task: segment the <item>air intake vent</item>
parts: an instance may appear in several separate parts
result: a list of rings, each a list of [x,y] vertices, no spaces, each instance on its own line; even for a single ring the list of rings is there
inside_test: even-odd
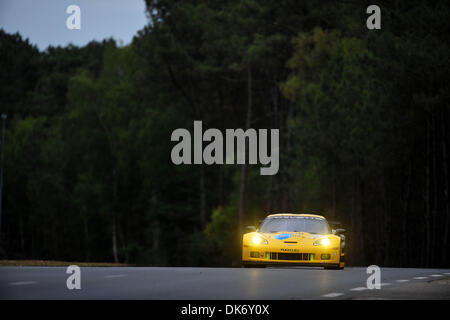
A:
[[[288,260],[307,261],[314,261],[314,254],[310,253],[281,253],[271,252],[270,255],[270,259],[273,260]]]

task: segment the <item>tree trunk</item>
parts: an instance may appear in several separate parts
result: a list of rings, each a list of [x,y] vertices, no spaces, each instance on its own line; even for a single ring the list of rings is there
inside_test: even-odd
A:
[[[160,227],[159,221],[157,215],[154,215],[152,223],[152,250],[154,255],[158,254],[159,249],[159,245]],[[153,190],[151,199],[152,207],[155,208],[157,204],[157,197],[155,192]]]
[[[335,220],[336,220],[336,165],[337,164],[333,163],[332,168],[332,219]]]
[[[362,230],[363,218],[363,212],[364,190],[364,184],[361,177],[358,174],[357,181],[357,200],[356,217],[357,231],[358,237],[357,237],[359,244],[358,242],[359,255],[360,263],[365,263],[364,237],[363,228]]]
[[[436,121],[435,109],[436,108],[432,107],[431,112],[432,137],[432,153],[433,183],[433,197],[432,222],[431,245],[431,253],[430,251],[431,259],[431,264],[434,265],[435,261],[436,235],[438,232],[437,224],[438,200],[438,187],[437,182],[438,184],[437,171],[437,149],[436,142],[437,138]]]
[[[117,171],[115,167],[112,171],[113,193],[112,195],[113,199],[113,203],[112,208],[113,212],[112,225],[112,248],[114,260],[116,263],[119,261],[117,249],[117,217],[116,208],[118,196],[118,190]],[[104,131],[108,141],[112,158],[115,159],[114,154],[114,149],[115,151],[112,135],[110,130],[106,124],[103,120],[101,116],[100,108],[95,104],[94,107],[98,120]],[[117,163],[117,161],[114,162]]]
[[[115,264],[119,262],[118,256],[117,245],[117,233],[116,228],[117,230],[116,222],[116,218],[115,213],[113,217],[112,232],[112,248],[114,260]]]
[[[352,181],[353,179],[352,187],[351,200],[350,217],[351,233],[351,237],[353,240],[351,243],[351,252],[350,257],[356,257],[358,253],[357,252],[357,247],[356,249],[357,241],[355,217],[355,177],[353,174]],[[352,263],[355,263],[354,258],[352,258]]]
[[[224,169],[225,169],[224,165],[220,165],[219,170],[219,187],[218,185],[219,191],[219,206],[223,207],[224,205]]]
[[[402,247],[403,245],[402,254],[402,264],[406,267],[408,264],[408,238],[407,236],[408,232],[407,223],[409,211],[409,205],[411,189],[412,171],[412,160],[410,160],[408,165],[406,183],[403,200],[402,221]]]
[[[152,250],[154,253],[154,254],[158,252],[159,250],[159,244],[160,226],[159,221],[156,219],[154,219],[152,223]]]
[[[273,196],[272,198],[273,190],[273,186],[274,182],[273,175],[270,175],[269,178],[269,182],[268,193],[267,197],[268,197],[267,201],[266,212],[268,213],[272,213],[272,206],[273,206],[272,202]]]
[[[244,231],[244,227],[243,227],[245,215],[245,191],[246,185],[247,165],[243,164],[241,168],[240,182],[239,201],[239,222],[240,238]]]
[[[242,235],[244,231],[243,225],[245,218],[245,190],[246,186],[247,166],[248,161],[245,159],[244,163],[241,168],[240,184],[239,199],[239,244],[242,240]],[[247,80],[248,88],[248,104],[247,109],[246,130],[250,127],[251,122],[252,110],[252,74],[250,66],[247,69],[248,82]],[[247,153],[248,148],[247,147],[245,153],[247,159],[248,157]]]
[[[431,206],[430,203],[430,124],[427,118],[426,135],[426,160],[425,173],[426,177],[425,190],[425,239],[424,258],[423,262],[425,266],[429,266],[429,257],[431,241],[430,236],[430,230],[431,226],[430,217],[431,216],[430,211]]]
[[[87,218],[84,218],[83,221],[84,236],[85,244],[85,257],[86,261],[90,261],[90,255],[89,238],[89,233],[88,229]]]
[[[206,225],[206,198],[205,177],[205,169],[203,164],[201,165],[200,166],[200,222],[202,229],[204,229]]]
[[[21,214],[19,217],[19,234],[20,238],[21,252],[24,252],[25,248],[24,227],[23,218]]]
[[[116,212],[118,188],[117,175],[117,171],[114,169],[112,174],[113,178],[113,203],[112,232],[112,247],[114,260],[117,264],[119,262],[117,246],[117,214]]]
[[[124,252],[125,258],[125,263],[128,263],[129,259],[129,254],[127,248],[125,237],[123,232],[123,228],[120,226],[123,226],[123,222],[122,224],[117,224],[118,235],[119,243],[120,241],[120,246],[122,249],[123,254]]]
[[[381,250],[378,250],[379,255],[380,259],[385,266],[388,261],[387,252],[389,245],[388,239],[388,235],[386,231],[388,227],[388,221],[387,217],[390,212],[390,208],[387,189],[386,184],[387,184],[386,180],[386,175],[388,175],[388,171],[382,174],[382,186],[383,208],[383,212],[381,216],[382,220],[380,224],[381,229],[380,236],[381,244],[382,242]]]
[[[279,129],[280,125],[279,116],[279,106],[278,102],[279,98],[278,91],[278,84],[276,80],[276,77],[272,75],[272,81],[273,83],[271,93],[272,102],[273,110],[273,116],[271,117],[272,127]],[[266,209],[267,213],[271,213],[273,209],[273,203],[274,185],[275,181],[274,175],[269,175],[269,184],[267,197],[267,205]]]
[[[449,232],[450,224],[450,212],[449,189],[449,179],[448,168],[449,162],[447,154],[447,133],[445,125],[447,123],[444,121],[442,121],[442,140],[441,138],[443,160],[442,165],[443,169],[444,181],[444,192],[445,210],[446,208],[445,215],[443,235],[442,255],[442,259],[443,265],[448,265],[447,261],[448,249]],[[440,117],[445,120],[445,109],[444,112],[444,117]]]

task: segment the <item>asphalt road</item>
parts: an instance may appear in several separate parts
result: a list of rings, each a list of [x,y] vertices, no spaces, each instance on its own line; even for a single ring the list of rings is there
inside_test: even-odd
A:
[[[262,269],[228,268],[144,267],[81,267],[81,290],[68,290],[66,283],[68,276],[65,267],[0,267],[0,299],[163,299],[167,300],[178,299],[189,300],[206,299],[230,300],[277,299],[289,300],[294,299],[450,299],[450,269],[381,268],[381,288],[369,290],[366,286],[368,275],[365,267],[348,267],[343,270],[324,270],[320,268],[284,267],[273,267]]]

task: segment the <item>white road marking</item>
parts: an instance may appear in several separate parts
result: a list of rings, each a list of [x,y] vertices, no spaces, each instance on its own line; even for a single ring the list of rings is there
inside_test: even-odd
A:
[[[330,293],[328,294],[322,295],[322,297],[331,298],[337,297],[343,295],[343,293]]]
[[[396,282],[400,282],[400,283],[404,282],[408,282],[411,280],[401,279],[400,280],[396,280]]]
[[[104,277],[106,278],[118,278],[128,276],[124,274],[120,274],[118,275],[108,275]]]
[[[413,279],[420,280],[429,278],[427,277],[414,277]]]
[[[10,286],[14,286],[27,285],[38,283],[35,281],[22,281],[20,282],[13,282],[9,283]]]
[[[446,275],[450,275],[450,273],[443,273]]]
[[[434,275],[430,275],[430,277],[440,277],[443,275],[436,274],[432,274]]]
[[[350,289],[350,291],[361,291],[369,289],[366,287],[358,287]]]
[[[391,283],[381,283],[380,286],[387,286],[391,285]]]

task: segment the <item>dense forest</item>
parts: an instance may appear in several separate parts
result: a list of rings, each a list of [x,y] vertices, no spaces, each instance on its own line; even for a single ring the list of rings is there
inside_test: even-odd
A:
[[[319,212],[330,220],[338,220],[346,230],[348,264],[391,266],[450,266],[449,133],[450,120],[449,59],[450,10],[448,1],[389,1],[381,5],[382,30],[367,30],[367,3],[332,1],[256,0],[147,0],[148,25],[137,33],[130,45],[119,46],[112,38],[82,46],[50,47],[41,52],[18,34],[9,34],[0,29],[0,111],[7,114],[4,150],[3,212],[0,239],[0,259],[43,259],[77,261],[112,261],[143,265],[184,265],[231,266],[240,263],[239,235],[245,225],[255,225],[270,212]],[[280,161],[278,174],[270,176],[259,175],[259,165],[174,165],[171,161],[171,133],[178,127],[192,131],[194,119],[203,121],[203,128],[272,128],[280,130]]]

